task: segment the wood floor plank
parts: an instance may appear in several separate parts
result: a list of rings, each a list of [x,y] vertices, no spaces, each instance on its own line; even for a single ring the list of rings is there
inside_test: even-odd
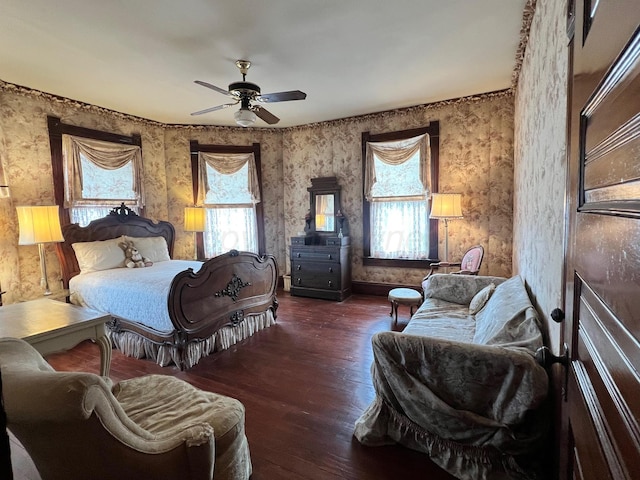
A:
[[[180,371],[175,367],[160,367],[150,361],[127,358],[114,349],[110,374],[114,382],[153,373],[174,375],[204,390],[216,392],[239,399],[246,407],[246,429],[254,469],[253,480],[357,480],[415,479],[450,480],[454,478],[434,465],[426,455],[399,446],[363,447],[352,436],[355,421],[374,398],[370,372],[372,357],[370,342],[373,333],[391,329],[400,330],[407,324],[402,315],[395,327],[389,313],[390,308],[386,298],[354,295],[342,302],[336,302],[295,297],[280,291],[277,324],[224,351],[208,357],[188,371]],[[90,342],[84,342],[70,351],[48,355],[47,360],[57,370],[99,372],[99,348]],[[23,448],[13,438],[12,449],[15,479],[20,480],[39,480],[38,476]]]

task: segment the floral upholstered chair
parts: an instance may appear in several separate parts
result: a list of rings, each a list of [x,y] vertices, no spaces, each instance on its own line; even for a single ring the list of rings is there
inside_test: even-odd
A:
[[[423,278],[423,282],[439,268],[459,267],[460,271],[447,272],[453,274],[478,275],[484,254],[484,248],[480,245],[476,245],[467,250],[462,258],[461,262],[445,262],[431,263],[429,273]]]
[[[91,373],[55,371],[32,346],[20,339],[2,338],[0,342],[0,366],[2,370],[3,392],[8,428],[22,444],[33,461],[43,480],[102,480],[138,478],[153,480],[226,480],[248,480],[252,472],[249,448],[244,429],[245,409],[241,402],[232,398],[198,389],[185,381],[168,375],[148,375],[121,381],[115,385],[108,377],[101,377]]]

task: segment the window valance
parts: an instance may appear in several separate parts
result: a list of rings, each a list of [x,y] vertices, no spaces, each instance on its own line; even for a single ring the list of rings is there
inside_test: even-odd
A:
[[[429,173],[430,165],[430,146],[428,133],[414,137],[397,141],[381,142],[367,142],[366,147],[365,178],[365,196],[368,202],[376,201],[376,197],[372,193],[373,186],[377,182],[374,156],[384,163],[390,165],[400,165],[406,162],[419,152],[419,180],[422,185],[422,192],[412,196],[418,199],[425,199],[430,189]]]
[[[63,165],[65,189],[64,207],[69,208],[84,200],[82,193],[83,189],[82,158],[100,168],[106,170],[116,170],[131,162],[133,167],[132,189],[137,195],[136,199],[140,206],[144,205],[142,175],[143,169],[141,148],[136,145],[126,145],[63,134],[62,139]]]
[[[207,176],[207,166],[211,167],[220,174],[229,175],[233,174],[237,172],[246,165],[248,166],[248,183],[247,188],[252,198],[253,204],[261,202],[259,184],[254,154],[252,153],[218,153],[198,152],[198,181],[199,185],[197,203],[199,205],[203,205],[210,188]]]

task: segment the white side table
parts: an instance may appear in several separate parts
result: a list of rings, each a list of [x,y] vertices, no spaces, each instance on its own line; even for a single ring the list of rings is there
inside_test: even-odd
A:
[[[0,337],[8,337],[21,338],[29,343],[44,356],[48,354],[72,348],[82,341],[89,339],[95,340],[100,349],[101,357],[100,375],[108,377],[110,366],[112,346],[106,328],[106,322],[110,320],[110,315],[48,298],[35,300],[7,305],[0,307]]]

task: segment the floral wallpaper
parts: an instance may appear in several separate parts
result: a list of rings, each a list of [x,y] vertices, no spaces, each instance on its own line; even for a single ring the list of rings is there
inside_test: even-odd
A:
[[[451,221],[449,225],[449,259],[459,258],[472,245],[481,244],[486,248],[481,274],[509,276],[511,272],[513,155],[513,98],[508,92],[445,102],[407,109],[288,129],[284,132],[283,151],[285,231],[287,240],[303,229],[305,215],[309,205],[308,188],[313,177],[336,176],[342,188],[341,195],[342,210],[349,222],[352,250],[352,275],[354,281],[414,285],[419,285],[425,273],[422,269],[401,269],[362,266],[362,168],[361,135],[365,130],[375,134],[419,127],[437,119],[440,123],[440,164],[439,191],[462,194],[463,219]],[[439,253],[443,256],[444,244],[444,225],[439,226]]]
[[[53,187],[46,115],[59,116],[64,123],[124,134],[140,133],[142,137],[147,216],[155,220],[167,220],[174,224],[177,234],[174,254],[175,258],[189,258],[193,251],[193,235],[183,231],[183,208],[193,203],[192,195],[189,141],[196,140],[203,144],[248,145],[258,141],[261,147],[263,202],[267,251],[276,257],[281,273],[289,271],[287,252],[290,237],[302,230],[309,201],[307,189],[312,177],[337,175],[342,187],[342,204],[352,236],[353,280],[363,282],[418,285],[425,272],[420,269],[389,269],[362,266],[362,196],[361,135],[363,131],[380,133],[422,126],[433,120],[440,121],[440,191],[462,193],[464,218],[449,223],[449,250],[451,259],[458,257],[472,244],[483,244],[486,252],[481,274],[511,275],[512,244],[513,162],[513,96],[510,90],[376,114],[286,129],[272,129],[166,125],[0,82],[0,154],[12,192],[11,199],[0,199],[0,211],[5,233],[0,234],[0,250],[3,260],[0,270],[0,283],[10,291],[5,298],[7,303],[41,296],[38,254],[36,246],[17,246],[18,234],[15,205],[53,204]],[[51,290],[60,289],[60,268],[52,246],[46,246]],[[439,252],[443,254],[444,228],[441,224]]]
[[[147,215],[155,220],[164,219],[167,215],[167,203],[164,152],[164,127],[148,122],[139,122],[133,117],[89,111],[78,106],[77,102],[52,100],[51,96],[34,94],[4,89],[0,81],[0,150],[11,192],[11,198],[1,200],[0,211],[3,223],[9,227],[2,242],[2,265],[0,269],[0,279],[7,294],[4,299],[8,303],[34,298],[42,295],[40,284],[40,266],[37,246],[18,246],[19,235],[15,205],[52,205],[54,201],[51,160],[47,123],[47,114],[59,117],[66,123],[129,135],[135,132],[141,133],[143,145],[143,161],[146,174],[144,179],[147,198]],[[59,263],[52,244],[45,247],[50,288],[54,291],[61,288]]]
[[[538,0],[529,36],[529,40],[516,93],[515,116],[514,189],[516,193],[514,207],[514,272],[521,275],[531,293],[536,306],[544,318],[548,319],[551,311],[562,304],[564,246],[564,207],[566,166],[566,113],[568,58],[566,27],[566,1]],[[553,350],[558,354],[559,329],[554,322],[546,322]]]

